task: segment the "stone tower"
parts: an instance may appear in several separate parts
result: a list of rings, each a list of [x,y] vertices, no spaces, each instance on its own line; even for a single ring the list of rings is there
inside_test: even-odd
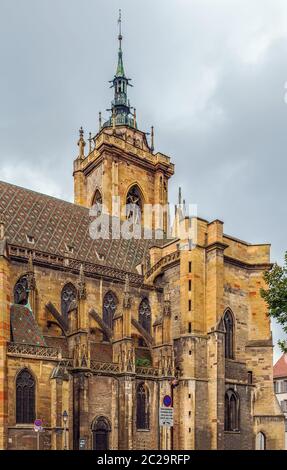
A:
[[[148,142],[146,133],[138,129],[136,118],[136,110],[130,106],[127,93],[130,80],[125,73],[123,61],[121,23],[119,20],[120,27],[118,36],[119,44],[117,69],[114,77],[110,82],[114,92],[114,98],[111,104],[110,117],[106,122],[102,124],[100,115],[98,132],[93,138],[90,134],[88,154],[85,156],[85,148],[86,144],[82,127],[80,131],[80,137],[78,142],[79,153],[74,162],[74,202],[79,205],[90,207],[96,204],[101,204],[105,213],[117,215],[123,220],[127,215],[126,205],[133,204],[137,205],[141,214],[142,222],[145,227],[167,229],[167,215],[159,216],[155,211],[150,217],[144,216],[144,204],[167,206],[168,200],[168,181],[174,172],[174,166],[170,161],[169,157],[158,152],[154,153],[153,132],[153,127],[151,133],[151,143]]]

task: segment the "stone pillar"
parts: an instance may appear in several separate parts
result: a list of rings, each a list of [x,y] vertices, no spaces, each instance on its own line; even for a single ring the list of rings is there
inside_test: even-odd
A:
[[[209,400],[209,420],[211,428],[211,449],[224,449],[224,412],[225,378],[224,329],[220,322],[224,312],[224,251],[227,245],[223,243],[223,223],[217,220],[208,225],[208,230],[206,254],[206,329],[209,334],[208,349]]]
[[[90,373],[86,371],[78,369],[79,370],[73,370],[73,450],[79,450],[80,439],[84,439],[86,443],[85,450],[90,449],[90,434],[89,411],[89,379]]]
[[[119,412],[118,434],[119,436],[118,449],[123,450],[131,450],[133,447],[133,401],[134,391],[135,369],[135,356],[134,343],[131,337],[120,340],[113,341],[113,361],[119,363],[119,369],[122,374],[119,380],[119,404],[118,402]]]
[[[134,384],[134,374],[125,374],[120,378],[119,387],[120,385],[119,404],[119,437],[118,450],[133,450],[133,406]]]
[[[86,183],[84,174],[81,169],[81,160],[77,159],[74,162],[74,174],[73,172],[74,180],[74,203],[81,206],[88,207],[88,204],[86,198]]]
[[[52,371],[51,382],[51,426],[53,431],[52,436],[51,448],[54,450],[63,450],[65,447],[65,441],[63,416],[63,412],[66,411],[70,416],[70,412],[68,398],[69,376],[67,369],[59,365]],[[66,448],[69,449],[69,437],[67,434],[66,439]],[[66,431],[68,434],[68,425]]]
[[[211,450],[224,450],[224,409],[225,387],[225,365],[224,342],[224,331],[218,330],[214,330],[209,334],[208,349],[208,370],[209,382],[208,387],[209,417],[209,421],[211,429]]]

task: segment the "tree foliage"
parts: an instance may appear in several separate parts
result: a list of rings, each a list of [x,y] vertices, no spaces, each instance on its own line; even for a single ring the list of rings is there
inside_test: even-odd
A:
[[[274,264],[271,270],[264,273],[264,279],[267,285],[267,289],[261,289],[261,295],[268,305],[269,309],[269,315],[277,321],[282,327],[283,331],[287,334],[287,251],[285,254],[285,261],[283,266],[279,266],[278,264]],[[287,341],[282,340],[278,342],[281,348],[285,352],[287,352]]]

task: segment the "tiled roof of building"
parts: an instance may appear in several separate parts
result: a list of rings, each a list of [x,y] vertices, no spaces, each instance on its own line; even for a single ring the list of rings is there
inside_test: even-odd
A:
[[[155,241],[140,239],[142,240],[108,239],[92,239],[89,233],[90,223],[95,219],[90,217],[88,208],[83,207],[49,196],[0,181],[0,214],[4,215],[5,231],[9,244],[15,245],[56,255],[65,256],[68,247],[72,247],[72,253],[70,257],[83,262],[93,263],[130,272],[136,272],[136,266],[140,264],[148,252],[148,247]],[[34,243],[29,242],[29,237],[33,239]]]
[[[273,374],[274,378],[285,377],[287,377],[287,355],[285,352],[276,363],[274,366],[273,370]]]
[[[30,309],[25,306],[21,305],[11,305],[11,331],[12,341],[16,343],[26,344],[33,345],[42,346],[46,346],[46,343],[43,337],[39,327]]]

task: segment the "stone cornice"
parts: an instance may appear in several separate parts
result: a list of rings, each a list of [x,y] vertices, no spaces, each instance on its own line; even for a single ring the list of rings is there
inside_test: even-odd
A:
[[[88,155],[81,163],[81,170],[87,175],[97,166],[103,161],[105,151],[113,157],[119,158],[128,162],[136,164],[155,172],[156,171],[161,170],[169,177],[174,174],[174,165],[171,163],[169,158],[161,153],[153,154],[143,149],[137,147],[116,136],[105,135],[104,133],[99,136],[97,145],[95,150]]]
[[[206,246],[207,253],[208,252],[215,250],[224,251],[227,247],[228,249],[228,245],[222,242],[217,241],[211,244]]]
[[[224,255],[224,261],[225,263],[248,270],[259,270],[263,271],[270,270],[273,264],[269,263],[248,263],[231,257]]]
[[[109,266],[91,263],[71,258],[65,258],[61,256],[36,250],[32,250],[27,248],[14,245],[9,245],[8,247],[9,255],[11,260],[26,263],[28,262],[28,256],[31,251],[33,252],[33,264],[36,266],[46,267],[51,269],[60,270],[64,272],[70,272],[79,275],[81,265],[83,265],[85,276],[89,278],[103,278],[108,281],[113,280],[113,282],[125,283],[127,272]],[[130,286],[140,287],[144,289],[161,291],[163,290],[144,283],[144,277],[136,273],[128,273],[129,277]]]

